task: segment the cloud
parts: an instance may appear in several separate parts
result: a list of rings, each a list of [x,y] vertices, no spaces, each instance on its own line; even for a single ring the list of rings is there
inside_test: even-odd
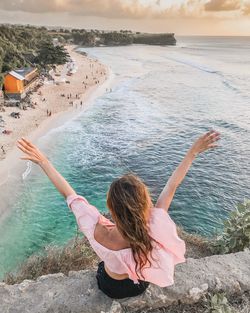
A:
[[[146,4],[139,0],[63,0],[1,0],[0,5],[0,9],[8,11],[20,11],[34,13],[65,12],[71,14],[86,16],[95,16],[111,18],[130,18],[134,19],[149,18],[162,18],[175,16],[179,14],[182,15],[184,5],[179,6],[173,5],[163,9],[161,7],[163,0],[156,0],[149,2]],[[186,0],[187,4],[192,0]]]
[[[10,11],[17,11],[33,13],[65,13],[70,15],[87,16],[92,16],[116,19],[140,19],[147,18],[158,19],[179,18],[191,17],[196,18],[216,14],[217,11],[238,11],[243,13],[241,14],[249,14],[250,9],[249,6],[244,8],[244,13],[240,3],[247,1],[245,0],[201,0],[203,1],[194,0],[172,1],[172,6],[169,1],[159,0],[148,1],[136,0],[0,0],[0,10]]]
[[[0,5],[0,9],[11,11],[37,12],[42,13],[55,11],[78,13],[80,12],[85,15],[94,14],[104,15],[112,14],[110,15],[118,14],[118,16],[129,15],[139,16],[146,13],[152,12],[152,7],[148,6],[144,6],[137,0],[130,3],[125,1],[119,0],[1,0]]]
[[[244,15],[247,15],[245,16],[250,15],[250,3],[246,3],[243,7],[242,11]]]
[[[143,5],[137,0],[130,1],[114,0],[67,0],[65,4],[66,11],[70,12],[74,14],[78,14],[86,16],[98,16],[112,18],[143,18],[152,16],[154,13],[154,9],[152,5]]]
[[[210,0],[210,1],[206,3],[204,7],[205,11],[233,11],[238,10],[242,7],[241,6],[240,0]]]
[[[139,0],[130,1],[114,0],[1,0],[0,5],[0,9],[8,11],[20,11],[34,13],[62,12],[68,12],[74,14],[80,14],[85,16],[92,15],[104,17],[131,18],[140,18],[149,16],[154,14],[154,9],[152,5],[142,5]],[[160,0],[159,0],[153,4],[160,6]]]
[[[51,12],[55,10],[60,11],[61,6],[59,3],[59,1],[53,0],[48,1],[44,0],[45,1],[39,0],[1,0],[0,5],[0,9],[8,11],[19,11],[37,13],[42,13]]]

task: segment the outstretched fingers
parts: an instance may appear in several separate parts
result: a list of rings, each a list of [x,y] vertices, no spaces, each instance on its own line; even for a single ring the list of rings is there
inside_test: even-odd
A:
[[[192,147],[192,150],[196,155],[210,149],[216,148],[218,145],[218,140],[220,140],[220,134],[219,132],[214,130],[211,130],[204,134],[196,140]]]
[[[22,160],[27,160],[32,161],[36,163],[40,162],[38,161],[40,160],[35,157],[31,155],[27,155],[26,153],[26,156],[19,158]]]
[[[20,140],[18,140],[18,148],[23,151],[22,149],[23,149],[27,150],[25,152],[29,151],[30,152],[34,152],[35,150],[35,148],[33,147],[24,140],[22,139]]]
[[[23,143],[18,143],[17,147],[23,152],[26,153],[30,152],[26,149],[26,147],[21,144]]]
[[[205,134],[204,141],[208,143],[208,144],[218,141],[220,138],[220,133],[216,131],[213,130]]]
[[[23,160],[29,160],[37,164],[43,161],[43,159],[45,159],[43,155],[36,146],[31,143],[31,142],[24,138],[23,138],[19,140],[18,139],[17,146],[25,155],[20,158]]]
[[[22,141],[27,145],[32,148],[35,148],[35,146],[28,140],[23,137],[22,136]]]
[[[211,130],[207,132],[202,136],[200,137],[205,140],[215,131]]]
[[[209,149],[213,149],[218,147],[218,142],[220,139],[220,133],[215,131],[209,135],[206,142],[208,150]]]
[[[28,141],[23,138],[20,140],[18,140],[18,144],[17,147],[26,155],[20,159],[26,160],[24,159],[35,161],[38,159],[37,151],[35,147],[33,146],[32,148],[32,144]]]
[[[219,133],[215,133],[209,136],[207,141],[209,144],[215,142],[217,142],[220,138],[220,134]]]

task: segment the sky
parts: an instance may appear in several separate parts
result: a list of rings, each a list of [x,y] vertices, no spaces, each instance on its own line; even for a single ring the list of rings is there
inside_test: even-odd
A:
[[[0,0],[0,23],[13,23],[80,28],[112,30],[129,29],[134,31],[157,32],[172,32],[177,35],[246,36],[250,36],[250,0],[143,0],[34,0]]]

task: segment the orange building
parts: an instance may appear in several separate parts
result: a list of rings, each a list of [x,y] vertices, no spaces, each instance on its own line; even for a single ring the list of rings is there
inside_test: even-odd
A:
[[[6,97],[11,98],[21,99],[25,96],[26,92],[32,84],[38,77],[38,72],[36,68],[22,68],[24,69],[20,69],[12,71],[5,75],[4,80],[4,92]]]

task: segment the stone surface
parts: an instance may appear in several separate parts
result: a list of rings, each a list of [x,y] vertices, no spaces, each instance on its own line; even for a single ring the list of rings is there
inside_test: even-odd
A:
[[[176,266],[175,279],[175,284],[169,287],[163,288],[151,285],[143,295],[134,298],[119,300],[114,300],[107,297],[98,290],[96,282],[95,273],[87,270],[76,272],[70,272],[68,276],[59,273],[40,277],[35,281],[25,280],[21,284],[11,285],[0,283],[0,313],[7,313],[102,313],[114,313],[137,312],[141,310],[153,309],[170,306],[171,304],[184,303],[196,303],[206,292],[214,290],[222,290],[229,295],[250,291],[250,250],[233,254],[212,256],[199,259],[187,259],[187,262]]]

